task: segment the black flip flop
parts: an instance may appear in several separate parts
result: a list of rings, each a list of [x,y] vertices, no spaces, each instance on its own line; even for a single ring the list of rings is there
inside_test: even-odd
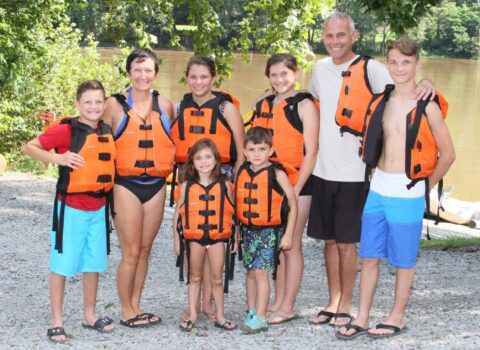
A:
[[[153,313],[143,313],[136,316],[140,319],[147,319],[150,325],[160,324],[162,321],[162,320],[160,316],[152,314]],[[158,318],[158,320],[153,320],[154,316]]]
[[[380,323],[381,324],[377,324],[375,328],[377,329],[381,329],[392,330],[393,332],[394,333],[377,334],[373,334],[369,332],[367,335],[369,338],[376,339],[388,338],[396,336],[401,334],[407,331],[408,330],[407,326],[405,326],[401,328],[396,326],[384,324]]]
[[[180,330],[184,332],[191,332],[195,326],[196,324],[196,322],[191,320],[182,320],[182,321],[179,326]],[[183,323],[186,323],[186,327],[182,326]]]
[[[233,327],[232,328],[226,327],[226,324],[231,325],[233,325],[233,322],[227,319],[224,320],[224,321],[220,323],[221,322],[215,322],[214,324],[216,328],[219,328],[228,331],[232,331],[236,329],[237,329],[238,325],[236,325]]]
[[[84,323],[82,323],[82,327],[88,329],[92,329],[97,331],[101,333],[110,333],[115,329],[106,330],[105,327],[112,324],[113,320],[108,317],[102,317],[98,319],[97,319],[93,325],[89,325]]]
[[[326,318],[326,319],[322,321],[317,321],[319,322],[309,320],[308,323],[312,325],[323,325],[328,323],[332,320],[331,319],[335,317],[335,313],[323,310],[321,310],[317,315],[316,317],[325,316]]]
[[[67,341],[67,337],[65,331],[63,327],[55,327],[47,329],[47,335],[49,339],[51,342],[61,344],[65,344]],[[65,336],[65,339],[60,340],[56,340],[52,338],[55,336],[63,336],[61,335]]]
[[[345,334],[344,334],[339,331],[336,332],[335,335],[338,339],[345,340],[352,340],[356,338],[361,335],[367,334],[368,333],[368,329],[359,326],[351,323],[350,323],[346,325],[345,324],[346,331],[353,329],[355,332],[349,335]]]
[[[148,321],[149,320],[144,318],[140,318],[137,316],[134,317],[129,319],[125,321],[121,320],[119,321],[120,325],[130,328],[143,328],[150,327],[152,324],[149,322]],[[135,323],[139,321],[144,321],[146,320],[147,322],[145,323]]]

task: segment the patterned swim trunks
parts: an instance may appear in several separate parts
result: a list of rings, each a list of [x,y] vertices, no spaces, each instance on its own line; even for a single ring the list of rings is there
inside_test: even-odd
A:
[[[272,271],[275,265],[275,242],[276,236],[275,232],[278,231],[280,240],[282,228],[267,228],[260,230],[253,230],[243,227],[242,232],[243,266],[249,270],[263,270]]]

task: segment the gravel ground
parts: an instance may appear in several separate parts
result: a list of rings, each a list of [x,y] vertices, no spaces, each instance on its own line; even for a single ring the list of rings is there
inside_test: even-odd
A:
[[[341,349],[480,349],[480,304],[479,251],[467,252],[420,251],[417,274],[406,320],[410,330],[401,336],[386,340],[371,340],[363,336],[347,343],[336,340],[333,328],[326,326],[310,326],[307,322],[308,316],[318,311],[327,301],[327,290],[323,259],[323,244],[306,237],[304,241],[305,271],[296,309],[302,317],[288,324],[273,327],[266,333],[251,336],[242,334],[239,330],[231,333],[221,332],[205,319],[200,319],[197,330],[190,334],[182,333],[178,328],[180,312],[186,305],[187,287],[178,281],[171,236],[171,216],[168,212],[154,245],[143,298],[143,306],[148,311],[158,313],[163,319],[164,324],[146,329],[129,329],[118,325],[120,307],[115,284],[115,268],[120,257],[120,251],[115,233],[112,234],[112,252],[109,258],[109,271],[101,276],[97,309],[99,314],[109,316],[117,320],[114,333],[104,335],[81,327],[82,315],[82,284],[80,275],[67,280],[64,312],[65,328],[70,337],[67,346],[76,349],[172,349],[182,347],[197,349],[277,349],[290,348]],[[0,318],[0,348],[45,349],[53,347],[45,335],[50,319],[48,282],[49,230],[55,181],[50,178],[8,173],[0,177],[0,280],[0,308],[3,312]],[[371,315],[371,327],[385,318],[391,304],[395,277],[390,274],[387,265],[382,265],[381,278]],[[243,318],[245,307],[244,270],[236,263],[236,277],[225,300],[227,316],[238,322]],[[353,299],[358,300],[358,287]]]

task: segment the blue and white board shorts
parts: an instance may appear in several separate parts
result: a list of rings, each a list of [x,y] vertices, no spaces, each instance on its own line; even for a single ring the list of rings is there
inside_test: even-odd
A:
[[[63,233],[63,253],[59,254],[55,248],[55,232],[51,231],[51,241],[50,268],[51,272],[68,277],[74,276],[78,272],[105,272],[107,268],[107,252],[106,237],[105,206],[95,211],[84,211],[65,206]],[[59,201],[58,212],[61,206]]]
[[[392,174],[383,172],[377,168],[371,182],[370,189],[362,216],[362,230],[360,244],[360,258],[387,258],[391,265],[401,268],[411,268],[415,266],[422,230],[422,223],[425,201],[425,184],[421,181],[409,190],[405,187],[410,181],[405,174]]]

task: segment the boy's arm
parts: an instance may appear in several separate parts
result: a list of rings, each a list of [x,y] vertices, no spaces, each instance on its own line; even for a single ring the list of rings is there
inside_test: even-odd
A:
[[[442,117],[441,112],[438,106],[435,102],[431,102],[427,105],[426,110],[427,118],[429,126],[436,143],[439,153],[439,157],[435,168],[429,179],[429,185],[432,189],[445,175],[455,159],[456,156],[453,144],[449,131],[443,118]]]
[[[45,163],[51,163],[70,167],[76,169],[82,167],[84,163],[83,157],[75,153],[68,151],[62,154],[53,153],[48,150],[44,149],[38,138],[35,138],[26,144],[22,146],[22,152],[26,155],[31,157],[34,159],[39,160]]]
[[[179,197],[176,203],[173,218],[173,222],[174,244],[174,251],[177,256],[180,254],[180,239],[179,234],[177,228],[177,223],[179,219],[180,216],[179,211],[180,206],[183,205],[184,201],[185,193],[185,186],[183,182],[180,186]]]
[[[288,214],[287,224],[285,230],[285,232],[282,238],[280,243],[279,248],[283,250],[288,250],[292,247],[293,233],[297,218],[297,201],[295,193],[288,179],[287,174],[283,171],[279,170],[275,170],[278,183],[285,193],[288,203],[290,210]]]

